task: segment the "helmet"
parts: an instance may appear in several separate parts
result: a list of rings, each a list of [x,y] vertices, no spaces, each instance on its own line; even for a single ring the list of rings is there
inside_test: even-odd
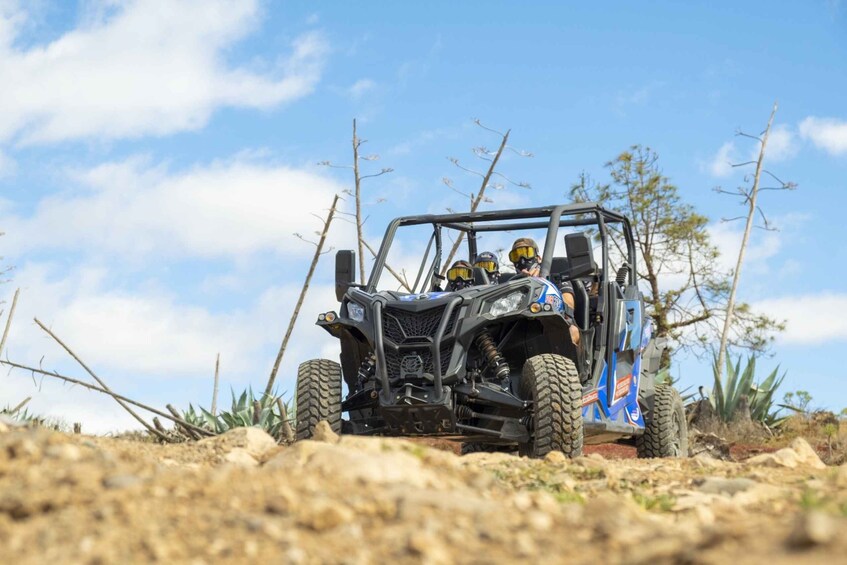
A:
[[[517,265],[528,260],[537,261],[538,253],[538,245],[532,238],[518,238],[513,244],[512,249],[509,254],[509,258],[512,263]]]
[[[448,288],[452,290],[459,290],[471,285],[473,281],[473,272],[471,264],[464,260],[456,260],[453,264],[447,271]]]
[[[474,267],[482,268],[486,271],[491,282],[497,282],[499,278],[499,264],[498,257],[492,252],[485,251],[478,254],[474,263]]]

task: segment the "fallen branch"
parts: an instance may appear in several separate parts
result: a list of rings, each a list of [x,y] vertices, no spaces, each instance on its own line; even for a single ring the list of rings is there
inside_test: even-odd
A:
[[[191,428],[181,423],[177,423],[178,427],[184,431],[182,432],[191,439],[196,440],[200,440],[200,435],[192,430]],[[170,404],[166,404],[166,407],[170,413],[178,419],[182,420],[182,417],[179,412],[174,406]]]
[[[90,390],[109,395],[118,400],[131,404],[174,422],[188,427],[194,431],[202,435],[211,436],[216,435],[214,432],[195,426],[181,419],[129,398],[89,383],[54,372],[44,370],[0,359],[0,364],[42,375],[57,378],[66,382],[84,387]]]
[[[37,318],[34,318],[35,323],[60,345],[66,352],[84,368],[92,378],[100,384],[103,389],[110,393],[112,392],[107,385],[58,337]],[[113,396],[118,403],[146,429],[152,434],[158,437],[164,441],[168,441],[168,438],[149,424],[134,411],[115,396]]]

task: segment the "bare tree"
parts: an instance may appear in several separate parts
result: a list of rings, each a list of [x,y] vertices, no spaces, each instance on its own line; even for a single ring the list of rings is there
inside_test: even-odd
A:
[[[337,168],[352,169],[354,177],[354,191],[344,191],[355,198],[355,222],[357,233],[360,277],[360,283],[365,285],[365,279],[364,248],[368,246],[363,233],[363,227],[368,218],[363,218],[361,190],[361,184],[362,180],[381,176],[393,172],[392,168],[383,168],[378,172],[371,174],[361,175],[360,168],[360,161],[375,161],[379,160],[379,155],[373,154],[362,156],[360,150],[363,144],[367,143],[367,140],[359,138],[357,132],[357,122],[354,118],[353,123],[352,145],[353,153],[353,165],[336,165],[329,161],[320,162],[319,165]]]
[[[766,216],[758,204],[759,191],[768,190],[792,190],[796,188],[796,184],[789,182],[784,182],[773,174],[763,168],[769,136],[778,106],[775,101],[765,130],[758,136],[750,135],[740,132],[736,134],[755,140],[759,145],[758,159],[751,161],[731,165],[735,167],[742,167],[755,165],[755,170],[752,180],[752,185],[739,187],[734,191],[726,191],[720,188],[714,189],[719,193],[740,196],[743,204],[748,208],[746,216],[723,220],[728,221],[745,219],[745,226],[729,293],[717,359],[718,378],[722,377],[726,358],[729,339],[734,317],[736,313],[736,296],[746,252],[757,215],[761,218],[763,224],[762,228],[768,230],[773,229],[769,223]],[[779,186],[767,187],[759,187],[763,172],[777,182]]]
[[[331,224],[335,215],[339,196],[335,195],[325,220],[321,219],[323,223],[322,229],[318,232],[319,238],[318,242],[308,242],[315,245],[316,249],[303,286],[293,312],[276,358],[264,393],[270,397],[279,367],[307,292],[312,278],[320,258],[323,253],[323,249],[329,230]],[[300,234],[293,234],[305,241],[308,241]]]
[[[461,170],[481,178],[481,183],[476,192],[466,193],[456,188],[452,179],[445,177],[441,180],[448,188],[469,199],[471,213],[475,212],[483,202],[493,202],[493,200],[485,196],[486,189],[501,190],[505,188],[505,183],[521,188],[530,189],[530,184],[523,182],[516,182],[495,170],[506,148],[522,157],[532,157],[531,153],[514,149],[507,144],[511,130],[508,130],[504,133],[483,125],[479,119],[475,119],[474,123],[483,129],[500,136],[500,142],[496,150],[492,151],[483,146],[473,148],[472,151],[478,159],[488,162],[488,166],[483,172],[463,165],[458,158],[452,157],[447,158]],[[453,243],[450,252],[442,265],[441,276],[445,274],[457,253],[464,239],[463,231]],[[504,182],[492,181],[493,176]]]

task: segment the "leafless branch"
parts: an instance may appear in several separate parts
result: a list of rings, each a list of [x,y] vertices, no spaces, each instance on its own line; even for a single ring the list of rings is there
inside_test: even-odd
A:
[[[458,159],[454,157],[448,157],[448,160],[460,169],[469,173],[476,175],[480,177],[485,178],[485,174],[465,167],[461,165]]]
[[[315,164],[318,166],[324,166],[332,168],[346,169],[350,169],[354,168],[350,165],[336,165],[329,161],[322,161]]]
[[[508,135],[508,132],[504,134],[504,133],[497,130],[491,128],[482,124],[481,120],[477,118],[473,120],[475,124],[484,129],[488,131],[496,134],[501,137],[504,137]]]
[[[749,138],[757,141],[761,144],[763,140],[760,137],[748,134],[742,131],[738,130],[737,130],[735,135],[737,136]]]
[[[368,175],[360,176],[360,180],[363,180],[369,178],[373,178],[378,177],[392,172],[395,170],[392,168],[383,168],[380,172],[373,174]]]
[[[19,287],[15,292],[13,298],[8,317],[7,318],[5,327],[4,332],[0,341],[0,356],[3,353],[15,311],[19,295],[20,289]]]

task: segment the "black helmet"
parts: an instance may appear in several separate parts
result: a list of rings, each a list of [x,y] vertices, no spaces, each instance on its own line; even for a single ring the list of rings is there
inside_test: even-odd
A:
[[[492,252],[485,251],[478,254],[474,263],[474,267],[478,267],[483,269],[486,271],[491,282],[497,282],[500,276],[499,269],[499,264],[498,257]]]

